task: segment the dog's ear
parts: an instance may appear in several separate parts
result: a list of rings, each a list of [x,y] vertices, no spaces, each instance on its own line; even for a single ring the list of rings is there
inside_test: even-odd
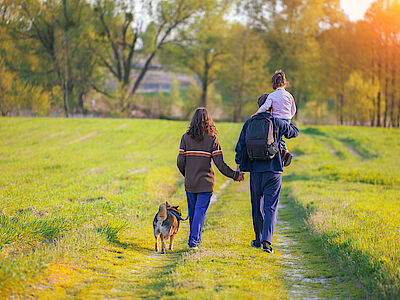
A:
[[[166,202],[166,206],[169,207],[170,205],[167,200]]]

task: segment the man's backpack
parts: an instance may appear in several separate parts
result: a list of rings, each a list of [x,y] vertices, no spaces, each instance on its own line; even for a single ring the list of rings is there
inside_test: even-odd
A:
[[[249,123],[246,130],[246,137],[245,139],[247,151],[250,160],[268,160],[272,159],[279,150],[278,144],[274,139],[274,130],[273,121],[270,116],[266,117],[263,115],[258,114],[250,119]]]

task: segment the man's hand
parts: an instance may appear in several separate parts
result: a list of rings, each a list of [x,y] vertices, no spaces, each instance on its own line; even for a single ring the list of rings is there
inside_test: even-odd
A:
[[[236,171],[240,172],[240,164],[237,164]]]

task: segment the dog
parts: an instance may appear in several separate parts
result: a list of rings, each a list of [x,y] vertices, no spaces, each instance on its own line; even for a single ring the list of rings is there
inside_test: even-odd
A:
[[[180,221],[171,211],[175,212],[179,216],[181,216],[181,212],[178,206],[173,206],[166,202],[165,204],[161,204],[158,212],[155,216],[153,221],[153,225],[155,241],[155,252],[158,252],[158,239],[160,236],[161,242],[161,254],[164,254],[166,251],[166,239],[170,238],[169,250],[173,250],[173,244],[174,238],[179,229]]]

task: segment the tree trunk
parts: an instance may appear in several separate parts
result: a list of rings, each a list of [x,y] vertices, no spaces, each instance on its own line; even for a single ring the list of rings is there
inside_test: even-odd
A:
[[[391,87],[392,91],[391,96],[391,105],[390,114],[391,126],[394,127],[395,127],[395,108],[396,88],[396,58],[395,51],[393,51],[393,57],[391,61],[392,65],[392,72]]]
[[[381,84],[380,86],[380,90],[378,91],[377,98],[377,127],[380,127],[381,125]],[[378,58],[378,62],[377,67],[378,65],[377,76],[377,82],[380,84],[382,82],[381,77],[381,61],[379,55]]]
[[[207,97],[209,81],[209,69],[210,67],[208,63],[208,55],[207,51],[205,51],[204,56],[204,71],[202,83],[202,93],[200,101],[200,106],[205,107],[207,107]]]
[[[153,51],[147,59],[139,75],[136,79],[133,87],[129,94],[129,98],[132,98],[135,94],[137,91],[139,87],[141,82],[145,76],[146,73],[150,65],[152,60],[154,57],[156,53],[156,51]],[[123,112],[127,109],[129,109],[132,105],[131,101],[128,101],[127,105],[125,105],[123,104],[121,108],[121,112]],[[128,94],[124,87],[123,95],[124,94],[122,97],[126,97],[124,96]]]
[[[155,50],[147,59],[138,77],[135,81],[134,86],[131,92],[130,96],[132,97],[136,92],[147,71],[150,65],[150,64],[156,53]]]
[[[68,84],[66,80],[64,82],[64,106],[65,114],[66,118],[69,118],[69,111],[68,94]]]
[[[336,113],[337,125],[341,124],[340,123],[339,117],[340,113],[338,112],[340,112],[339,105],[339,96],[337,93],[336,98]]]
[[[343,125],[344,123],[343,111],[344,99],[344,95],[342,94],[340,94],[340,125]]]
[[[371,112],[371,121],[370,126],[373,127],[375,126],[375,114],[376,104],[375,97],[372,98],[373,108]]]
[[[202,83],[202,93],[200,101],[200,106],[203,107],[207,107],[207,99],[208,85],[207,81],[206,81]]]
[[[385,107],[383,123],[383,127],[386,127],[387,125],[387,119],[389,107],[388,90],[389,87],[388,86],[389,79],[387,75],[385,77],[385,89],[384,93],[385,101]],[[385,74],[389,74],[387,72],[387,67],[386,70]]]
[[[79,110],[82,114],[84,110],[83,103],[84,105],[83,101],[84,103],[85,94],[86,93],[82,92],[79,94],[78,103]]]
[[[234,106],[234,110],[233,121],[236,122],[240,122],[241,120],[242,101],[242,100],[240,95],[236,102]]]
[[[373,127],[375,126],[375,117],[376,105],[377,103],[375,95],[374,94],[372,98],[373,108],[371,112],[371,122],[370,126]],[[370,71],[371,69],[371,79],[372,85],[375,85],[375,62],[373,53],[372,52],[372,57],[371,66]]]
[[[379,91],[377,95],[377,127],[380,127],[381,125],[381,92]]]

